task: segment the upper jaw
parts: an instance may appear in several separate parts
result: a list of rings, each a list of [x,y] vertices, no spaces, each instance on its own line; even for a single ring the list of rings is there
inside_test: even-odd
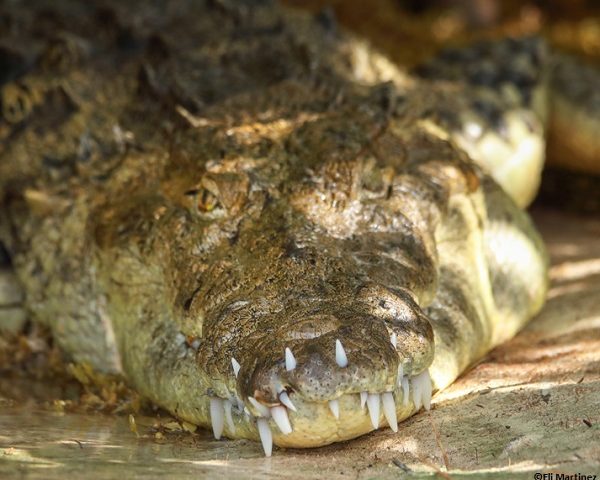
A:
[[[374,311],[360,302],[350,306],[321,302],[317,314],[308,315],[309,309],[302,311],[299,321],[296,312],[287,311],[277,314],[286,317],[257,319],[256,323],[267,325],[279,326],[251,341],[241,340],[231,352],[240,365],[240,371],[234,383],[227,382],[233,389],[233,393],[243,399],[254,397],[270,407],[279,404],[279,393],[284,389],[296,397],[311,402],[321,402],[333,400],[347,393],[392,391],[396,385],[399,370],[406,375],[416,375],[429,366],[433,359],[434,348],[433,335],[429,322],[416,303],[410,299],[400,302],[405,306],[403,315],[392,315],[387,312]],[[223,358],[225,371],[231,379],[230,358]],[[312,336],[307,334],[309,330],[308,325],[314,325]]]
[[[237,383],[237,390],[243,399],[252,396],[258,398],[265,404],[278,404],[278,395],[283,388],[306,401],[313,402],[321,402],[335,399],[346,393],[357,393],[364,390],[384,391],[393,387],[400,362],[400,358],[391,342],[389,333],[383,323],[376,323],[367,318],[351,326],[345,327],[312,339],[282,343],[277,339],[257,344],[259,358],[246,368],[242,367]],[[293,358],[293,367],[286,363],[286,356]]]

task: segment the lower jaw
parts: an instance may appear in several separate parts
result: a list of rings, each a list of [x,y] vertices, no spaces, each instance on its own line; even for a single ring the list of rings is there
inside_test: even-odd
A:
[[[323,446],[336,442],[349,440],[383,427],[390,426],[393,430],[397,430],[397,423],[409,417],[420,409],[423,404],[428,410],[431,397],[431,382],[428,370],[414,377],[405,378],[408,382],[403,389],[401,384],[392,392],[387,393],[387,412],[384,407],[383,394],[373,395],[368,402],[361,402],[361,395],[357,393],[344,394],[337,399],[337,418],[328,402],[321,403],[303,400],[299,397],[292,396],[294,406],[297,411],[286,409],[292,432],[284,434],[271,416],[255,417],[234,406],[230,409],[232,413],[228,421],[223,421],[222,434],[232,439],[242,438],[260,441],[267,456],[271,455],[272,445],[290,448],[310,448]],[[408,396],[403,394],[408,385]],[[391,416],[390,409],[396,414]]]
[[[338,399],[340,410],[340,414],[338,420],[333,416],[327,404],[313,404],[311,409],[315,418],[308,418],[305,414],[296,416],[291,411],[290,420],[294,429],[290,434],[284,435],[279,432],[276,425],[272,427],[274,444],[280,447],[297,448],[305,448],[318,447],[358,437],[376,429],[371,420],[367,407],[361,408],[359,394],[346,394]],[[411,416],[416,410],[412,401],[406,405],[402,405],[402,395],[396,401],[396,417],[399,422]],[[380,410],[378,428],[389,426],[384,414]],[[299,412],[305,406],[297,401]]]

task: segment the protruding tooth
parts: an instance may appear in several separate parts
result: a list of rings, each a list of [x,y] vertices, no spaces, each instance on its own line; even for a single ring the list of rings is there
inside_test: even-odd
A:
[[[233,369],[235,377],[237,378],[238,375],[241,367],[240,365],[235,358],[231,357],[231,362]]]
[[[282,433],[286,435],[292,432],[292,429],[287,412],[287,409],[283,406],[276,406],[271,408],[271,414],[273,419]]]
[[[291,410],[295,412],[297,411],[296,407],[295,407],[286,391],[284,391],[280,393],[279,398],[282,404],[284,405]]]
[[[394,332],[393,332],[390,339],[392,344],[394,348],[397,348],[397,334]]]
[[[417,401],[415,401],[415,406],[418,410],[422,404],[426,410],[430,410],[432,391],[432,387],[431,378],[428,370],[425,370],[418,375],[413,378],[413,388],[416,392],[413,392],[413,396],[418,394],[418,407],[417,405]]]
[[[427,372],[427,377],[425,381],[425,385],[424,390],[422,395],[422,399],[424,407],[426,410],[430,410],[431,406],[432,392],[432,385],[431,378],[428,371]]]
[[[410,390],[408,377],[407,376],[403,376],[401,381],[403,393],[403,405],[405,406],[408,404],[409,400],[409,396]]]
[[[257,418],[257,427],[263,448],[266,457],[270,457],[272,454],[272,448],[273,444],[272,433],[268,424],[268,420],[264,418]]]
[[[257,401],[254,397],[248,397],[248,399],[253,406],[254,406],[261,416],[269,418],[270,414],[270,409],[266,406]]]
[[[412,395],[415,408],[418,411],[423,405],[428,411],[430,407],[432,390],[431,378],[428,369],[411,378],[412,379],[413,391]]]
[[[421,385],[419,380],[418,375],[411,378],[412,388],[412,397],[414,406],[416,411],[420,410],[422,405],[421,398]]]
[[[401,363],[398,365],[397,378],[397,385],[400,386],[402,381],[403,375],[403,366]]]
[[[384,415],[390,427],[394,432],[398,431],[397,417],[395,403],[392,392],[385,392],[381,396]]]
[[[361,408],[362,409],[364,410],[366,402],[367,402],[368,392],[364,391],[362,392],[360,392],[360,396]]]
[[[289,371],[294,370],[296,367],[297,362],[290,348],[286,347],[285,352],[285,360],[286,370]]]
[[[339,366],[343,368],[347,366],[348,362],[346,354],[342,344],[339,339],[336,339],[336,361]]]
[[[334,400],[329,401],[329,407],[332,413],[336,419],[339,419],[340,414],[339,409],[339,401],[336,399]]]
[[[224,425],[224,421],[223,400],[215,397],[210,397],[210,413],[213,432],[215,439],[219,440],[222,434]]]
[[[370,416],[371,422],[375,430],[379,427],[380,403],[380,394],[373,394],[369,393],[367,399],[367,406]]]
[[[235,427],[232,416],[232,402],[229,400],[225,400],[224,399],[223,404],[225,415],[225,419],[227,423],[229,429],[231,433],[235,433]]]

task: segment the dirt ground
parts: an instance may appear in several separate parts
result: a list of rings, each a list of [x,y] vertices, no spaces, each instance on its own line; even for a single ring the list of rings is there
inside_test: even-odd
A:
[[[435,396],[432,411],[421,413],[403,423],[398,434],[385,429],[350,442],[308,451],[276,449],[273,458],[264,459],[260,445],[245,441],[214,441],[208,432],[188,433],[170,419],[140,415],[66,413],[56,408],[38,408],[0,396],[0,478],[62,478],[93,473],[95,478],[113,478],[126,472],[127,478],[167,476],[171,478],[350,478],[355,479],[438,478],[533,478],[536,472],[600,474],[600,218],[582,217],[537,208],[534,216],[546,239],[552,258],[552,284],[547,305],[539,316],[516,338],[495,350],[448,389]]]

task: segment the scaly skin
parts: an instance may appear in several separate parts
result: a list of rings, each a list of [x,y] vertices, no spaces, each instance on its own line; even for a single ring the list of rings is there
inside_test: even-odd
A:
[[[138,22],[106,21],[109,10],[90,16],[87,10],[73,9],[63,44],[52,50],[48,39],[27,31],[36,13],[22,13],[21,43],[40,55],[35,65],[16,71],[4,92],[0,181],[1,216],[0,238],[9,251],[34,318],[52,327],[57,342],[76,359],[100,370],[122,373],[137,390],[182,419],[219,431],[221,410],[232,404],[231,422],[225,421],[224,436],[258,439],[257,422],[267,424],[279,446],[312,447],[356,437],[381,425],[406,418],[428,403],[432,388],[445,388],[471,363],[516,332],[541,307],[545,295],[547,263],[543,245],[527,217],[499,186],[465,152],[478,157],[455,136],[463,121],[445,114],[465,111],[475,99],[485,104],[489,91],[476,92],[466,83],[409,78],[364,44],[310,18],[274,8],[176,2],[182,10],[124,7],[120,18]],[[542,142],[543,116],[529,103],[520,100],[504,138],[508,152],[519,151],[521,138]],[[286,408],[293,432],[284,435],[269,414],[281,406],[284,390],[297,410]],[[360,392],[368,392],[371,416],[361,408]],[[296,368],[286,368],[285,348],[294,353]],[[539,170],[540,152],[525,159]],[[348,365],[336,353],[337,339],[343,347]],[[387,410],[374,411],[386,391]],[[492,97],[494,105],[504,110],[507,99]],[[68,11],[60,1],[53,6],[61,16]],[[331,401],[338,401],[339,419],[331,412]],[[532,193],[527,192],[516,200],[525,204]],[[485,126],[492,135],[501,125]],[[241,365],[237,377],[231,359]],[[24,94],[30,103],[15,101]]]

